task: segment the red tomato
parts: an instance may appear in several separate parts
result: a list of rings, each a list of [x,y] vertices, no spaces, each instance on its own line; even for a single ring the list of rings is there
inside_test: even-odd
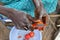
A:
[[[31,32],[29,33],[30,37],[34,37],[34,32]]]
[[[30,37],[29,33],[28,35],[27,33],[25,36],[25,39],[29,39]]]
[[[38,27],[39,30],[43,30],[43,27]]]

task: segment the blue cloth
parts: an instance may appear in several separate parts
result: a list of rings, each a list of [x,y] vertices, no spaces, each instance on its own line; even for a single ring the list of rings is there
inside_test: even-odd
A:
[[[0,2],[2,2],[6,4],[5,7],[12,8],[18,10],[24,11],[28,13],[29,14],[34,17],[34,10],[35,8],[33,3],[32,0],[0,0]],[[46,11],[48,12],[46,13],[51,13],[55,11],[56,9],[57,4],[58,0],[42,0],[42,2]]]
[[[51,13],[55,11],[56,9],[57,4],[58,0],[42,0],[43,5],[45,9],[47,12],[47,13]]]

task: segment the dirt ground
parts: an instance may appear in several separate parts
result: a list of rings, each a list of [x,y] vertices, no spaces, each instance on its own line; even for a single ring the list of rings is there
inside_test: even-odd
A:
[[[1,21],[0,22],[0,40],[9,40],[9,30],[3,25]]]

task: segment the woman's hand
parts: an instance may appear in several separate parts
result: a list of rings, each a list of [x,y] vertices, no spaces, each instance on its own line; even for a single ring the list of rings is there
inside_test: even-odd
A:
[[[16,28],[21,29],[29,30],[31,26],[31,22],[33,21],[33,18],[24,12],[20,11],[17,11],[13,9],[2,7],[4,6],[0,6],[0,14],[6,15],[7,17],[11,19],[16,26]]]

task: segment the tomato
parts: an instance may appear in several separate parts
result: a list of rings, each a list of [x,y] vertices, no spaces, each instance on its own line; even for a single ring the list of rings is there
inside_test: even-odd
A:
[[[38,27],[39,30],[43,30],[43,27]]]
[[[26,34],[25,37],[25,39],[30,39],[30,35],[28,34]]]
[[[31,32],[29,33],[30,37],[34,37],[34,32]]]
[[[32,37],[34,37],[34,32],[31,32],[25,35],[25,40],[28,40]]]

